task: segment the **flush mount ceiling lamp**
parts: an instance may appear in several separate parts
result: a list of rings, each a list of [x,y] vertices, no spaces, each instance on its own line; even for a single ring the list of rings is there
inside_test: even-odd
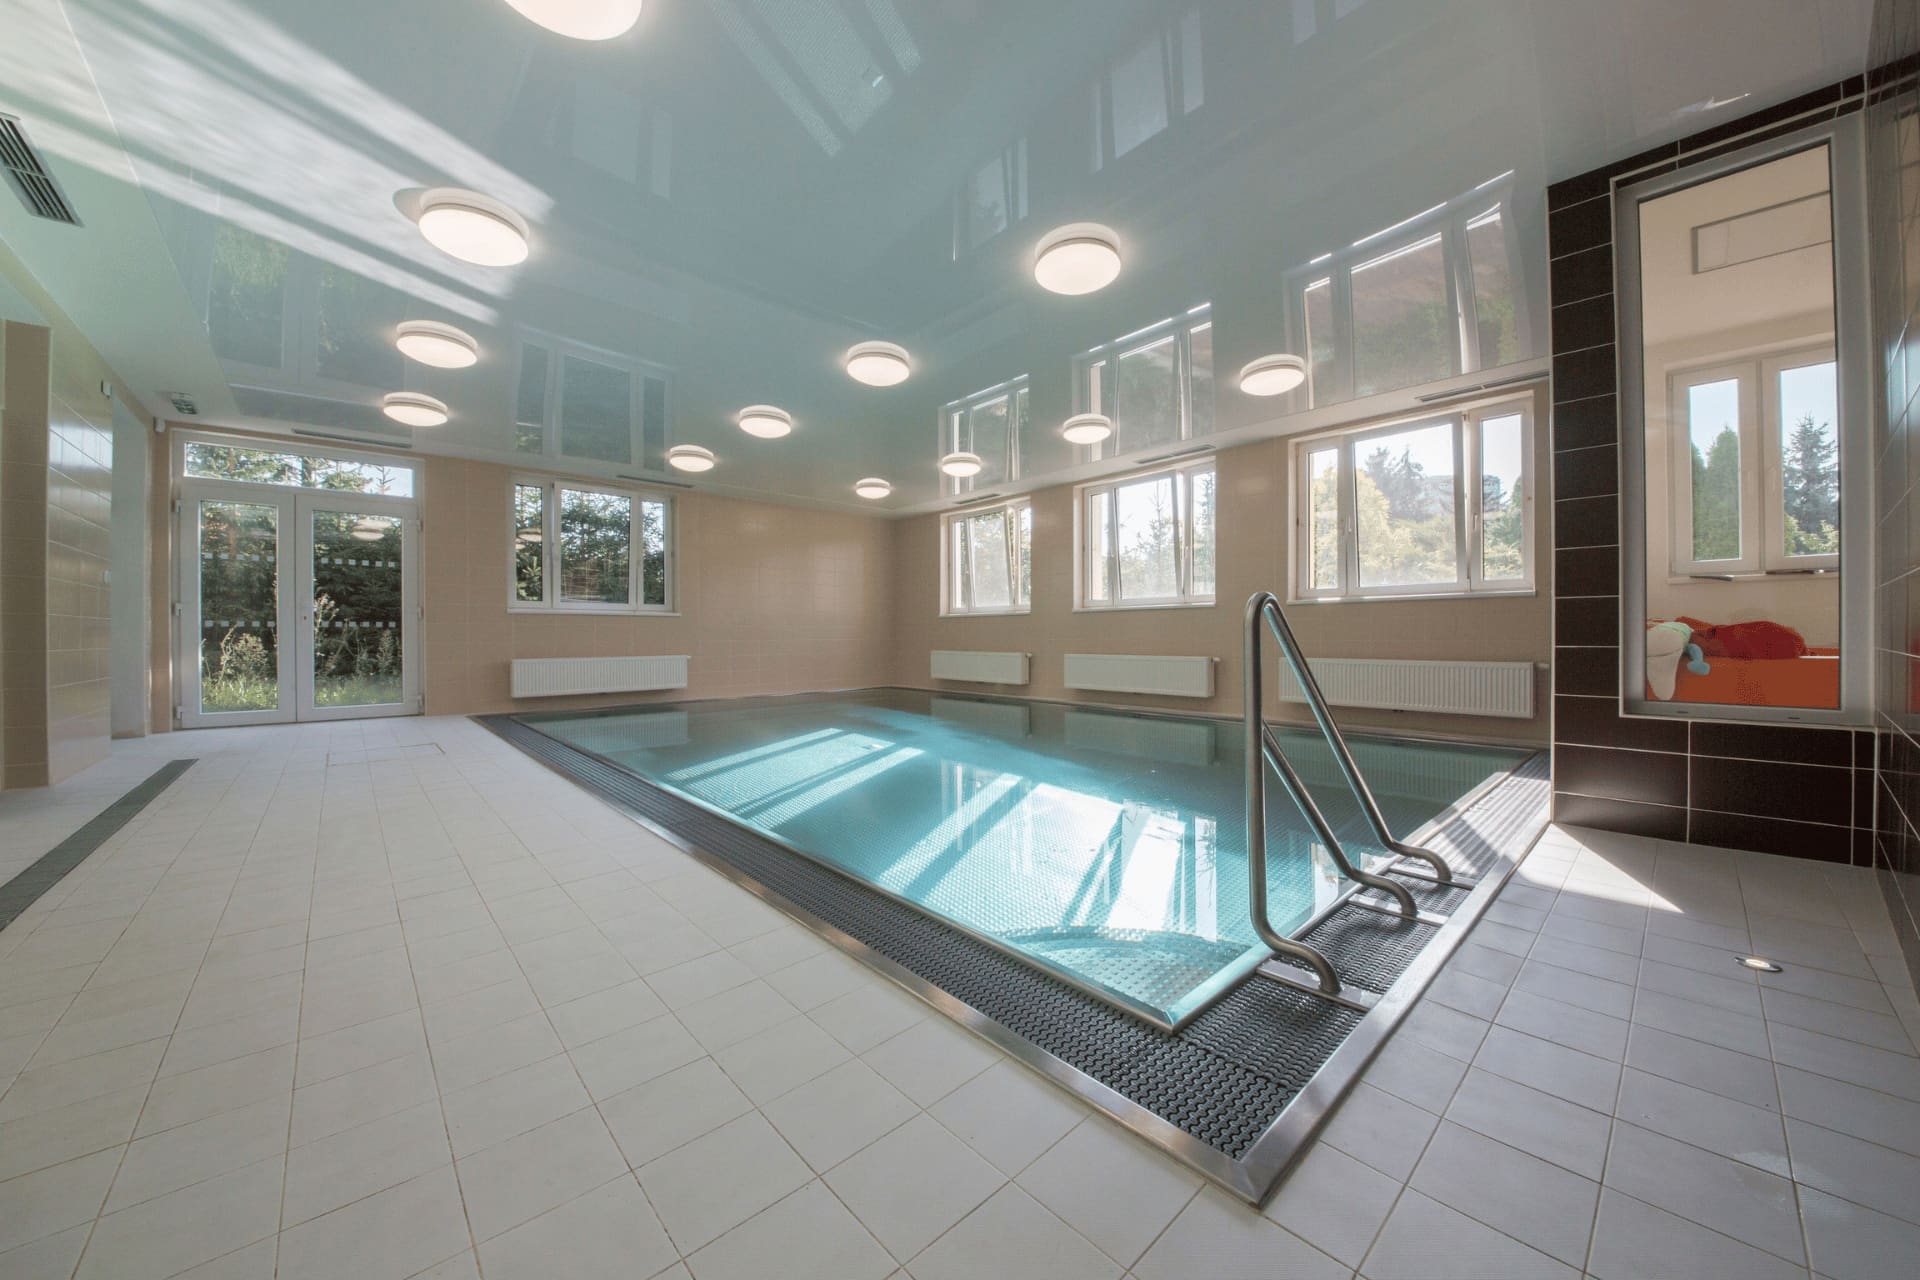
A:
[[[1245,365],[1239,375],[1238,388],[1247,395],[1262,397],[1276,396],[1294,390],[1306,381],[1305,361],[1299,356],[1284,353],[1262,356]]]
[[[682,471],[693,473],[702,473],[714,469],[717,464],[716,454],[702,446],[691,444],[674,445],[666,451],[666,459],[670,466]]]
[[[536,24],[562,35],[585,41],[603,41],[623,35],[635,25],[643,7],[643,0],[506,0],[511,7]]]
[[[353,538],[365,542],[373,542],[382,540],[391,526],[391,520],[378,517],[364,517],[353,526],[350,532]]]
[[[787,436],[793,430],[793,419],[791,414],[777,407],[768,405],[754,405],[741,410],[736,418],[738,426],[749,435],[762,439],[777,439]]]
[[[965,451],[957,451],[944,455],[939,464],[939,468],[945,475],[956,478],[969,478],[979,475],[984,468],[984,460],[977,454]]]
[[[513,266],[525,261],[529,254],[530,231],[522,217],[501,203],[476,192],[445,188],[426,191],[420,198],[416,220],[423,237],[438,249],[461,261],[483,266]]]
[[[863,499],[878,500],[889,496],[892,491],[892,485],[884,479],[876,477],[869,477],[857,481],[854,487],[855,494]]]
[[[1052,292],[1072,296],[1092,293],[1112,283],[1121,274],[1122,262],[1117,233],[1098,223],[1073,223],[1055,229],[1042,238],[1035,249],[1034,277],[1042,287]]]
[[[905,381],[911,375],[911,364],[908,352],[897,344],[881,341],[862,342],[848,349],[845,355],[845,367],[848,374],[857,381],[869,386],[882,387],[894,386]]]
[[[1097,445],[1113,435],[1113,424],[1106,415],[1094,413],[1071,416],[1062,425],[1061,434],[1069,442],[1076,445]]]
[[[473,366],[478,360],[477,342],[472,336],[453,326],[427,320],[401,322],[396,331],[396,346],[404,356],[422,364],[441,369],[459,369]]]
[[[381,407],[384,414],[394,421],[410,427],[428,428],[442,425],[450,419],[450,410],[445,403],[431,396],[414,392],[392,392],[383,397]]]

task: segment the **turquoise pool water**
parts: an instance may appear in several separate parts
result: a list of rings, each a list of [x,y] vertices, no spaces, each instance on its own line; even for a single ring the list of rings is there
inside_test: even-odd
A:
[[[1248,922],[1241,727],[1234,723],[902,690],[845,695],[519,716],[521,723],[593,754],[1050,969],[1154,1022],[1177,1024],[1266,957]],[[1356,736],[1349,743],[1397,834],[1404,837],[1471,790],[1525,758],[1526,751]],[[1275,927],[1290,932],[1332,901],[1344,886],[1284,791],[1269,779],[1270,908]],[[1317,732],[1281,730],[1283,746],[1354,856],[1383,859]]]

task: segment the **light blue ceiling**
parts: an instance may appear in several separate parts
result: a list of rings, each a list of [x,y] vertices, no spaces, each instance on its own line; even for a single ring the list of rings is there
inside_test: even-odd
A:
[[[1870,0],[886,0],[650,0],[632,33],[598,45],[559,38],[494,0],[15,0],[21,37],[0,57],[0,109],[21,116],[71,193],[85,226],[47,228],[0,200],[0,232],[157,412],[167,391],[190,394],[210,423],[389,434],[374,405],[385,390],[426,390],[453,407],[449,425],[412,434],[417,447],[637,476],[667,443],[700,442],[720,455],[714,486],[851,505],[855,478],[887,476],[893,511],[939,499],[940,405],[1025,374],[1031,391],[1020,481],[1083,473],[1089,462],[1053,430],[1074,408],[1074,356],[1154,322],[1211,303],[1218,431],[1270,429],[1310,400],[1254,401],[1233,391],[1229,371],[1267,351],[1302,348],[1307,266],[1422,212],[1447,237],[1497,204],[1512,318],[1505,344],[1481,343],[1480,366],[1535,359],[1544,349],[1545,184],[1719,119],[1776,100],[1861,70]],[[402,210],[422,187],[467,186],[507,203],[533,224],[532,256],[517,268],[469,268],[427,246]],[[1056,298],[1032,283],[1031,245],[1047,228],[1086,219],[1114,227],[1127,256],[1121,280],[1088,298]],[[455,373],[403,364],[391,350],[392,325],[411,316],[445,319],[480,339],[481,364]],[[886,391],[853,384],[837,365],[845,346],[868,337],[899,341],[914,353],[915,377]],[[764,401],[796,415],[793,436],[751,440],[730,422],[739,407]],[[101,251],[101,237],[161,245],[164,258]],[[530,343],[553,374],[523,377]]]

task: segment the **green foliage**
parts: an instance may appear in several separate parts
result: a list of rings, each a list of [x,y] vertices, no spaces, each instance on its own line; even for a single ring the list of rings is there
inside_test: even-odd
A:
[[[1724,426],[1713,440],[1704,458],[1697,444],[1692,448],[1692,555],[1696,561],[1736,560],[1741,554],[1740,507],[1741,497],[1740,440],[1732,426]]]
[[[1490,581],[1509,581],[1523,578],[1525,573],[1524,558],[1524,482],[1518,483],[1510,493],[1505,493],[1499,476],[1483,476],[1481,570],[1483,579]]]
[[[1838,554],[1839,490],[1838,442],[1830,423],[1816,423],[1811,413],[1804,415],[1793,427],[1783,449],[1782,470],[1785,551],[1789,555]]]

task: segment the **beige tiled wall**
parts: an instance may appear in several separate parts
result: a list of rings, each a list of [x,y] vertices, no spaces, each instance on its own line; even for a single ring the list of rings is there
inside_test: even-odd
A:
[[[47,621],[47,554],[50,330],[40,326],[8,321],[0,327],[0,344],[4,344],[4,394],[0,396],[0,760],[4,760],[4,784],[8,787],[44,786],[48,780]]]
[[[46,594],[49,778],[58,781],[105,757],[111,735],[109,676],[110,619],[108,582],[113,438],[110,405],[96,391],[95,402],[84,411],[57,395],[52,402],[48,457]]]

